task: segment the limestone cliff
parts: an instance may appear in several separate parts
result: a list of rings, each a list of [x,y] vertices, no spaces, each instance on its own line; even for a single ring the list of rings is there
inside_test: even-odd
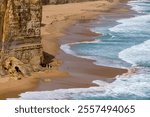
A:
[[[0,36],[1,58],[1,65],[4,66],[2,63],[6,63],[2,61],[7,60],[5,61],[11,60],[12,62],[12,59],[8,59],[8,58],[13,57],[25,64],[33,64],[32,61],[36,59],[36,61],[41,61],[38,59],[40,59],[42,55],[41,37],[41,33],[40,26],[41,28],[42,10],[42,4],[41,0],[0,0]],[[10,62],[9,62],[10,64],[12,63]]]

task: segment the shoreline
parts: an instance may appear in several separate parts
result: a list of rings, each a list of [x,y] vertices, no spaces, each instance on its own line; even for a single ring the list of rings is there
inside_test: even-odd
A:
[[[51,82],[43,82],[39,84],[35,91],[47,91],[47,89],[52,90],[60,89],[77,88],[88,88],[94,86],[98,86],[98,85],[91,83],[95,80],[101,80],[110,83],[114,81],[116,76],[121,75],[128,72],[128,70],[124,69],[101,66],[98,66],[94,64],[93,65],[94,60],[91,60],[77,57],[67,54],[61,50],[60,49],[58,56],[57,54],[56,59],[60,60],[63,62],[61,66],[60,67],[60,71],[68,72],[69,74],[69,76],[62,78],[53,78]],[[86,34],[84,30],[85,27],[80,25],[80,26],[84,28],[82,29],[77,26],[78,27],[73,26],[73,27],[68,30],[70,30],[65,36],[60,39],[59,44],[70,43],[72,43],[78,41],[91,41],[98,36],[98,34],[90,32],[90,31]],[[78,30],[79,32],[79,28],[82,34],[72,33],[71,34],[72,30]],[[71,41],[70,39],[71,37]],[[76,39],[77,38],[79,39]]]
[[[51,82],[43,82],[37,87],[35,91],[40,91],[55,90],[59,89],[78,88],[87,88],[93,86],[97,86],[97,85],[92,83],[92,81],[97,80],[102,80],[107,82],[110,83],[114,81],[116,76],[124,74],[128,72],[128,70],[126,69],[115,68],[102,66],[98,66],[94,64],[93,65],[94,60],[91,60],[77,57],[67,54],[60,49],[56,55],[55,54],[56,59],[57,59],[63,62],[61,66],[60,67],[60,71],[68,72],[69,74],[69,76],[62,79],[58,77],[59,78],[53,78]],[[79,20],[74,24],[70,26],[65,31],[63,35],[59,39],[59,44],[57,45],[63,45],[63,44],[80,42],[89,41],[94,41],[96,37],[102,35],[91,31],[90,30],[91,26],[90,22],[96,22],[98,19],[96,15],[93,19],[89,19]],[[120,12],[120,11],[121,10],[117,11]]]
[[[111,7],[113,8],[112,11],[118,7],[113,7],[119,3],[116,3],[112,4],[107,2],[103,3],[105,1],[95,1],[97,2],[78,3],[74,3],[62,5],[50,5],[44,6],[43,22],[42,22],[44,26],[42,28],[42,42],[44,51],[56,57],[59,61],[57,63],[54,59],[55,65],[56,67],[50,71],[47,71],[38,73],[34,73],[31,77],[32,78],[26,78],[22,80],[18,81],[12,81],[12,80],[4,83],[0,81],[3,86],[4,87],[0,87],[0,99],[13,98],[18,97],[18,94],[28,91],[41,91],[58,89],[67,88],[86,88],[92,86],[97,86],[93,84],[92,83],[93,80],[104,80],[109,82],[113,81],[115,76],[120,75],[127,72],[127,70],[125,69],[121,69],[106,67],[98,66],[94,65],[92,60],[88,60],[72,56],[65,53],[59,48],[61,44],[67,43],[70,42],[70,39],[65,39],[67,34],[67,36],[76,37],[76,39],[79,35],[79,40],[74,39],[73,42],[82,41],[87,41],[91,40],[100,34],[96,35],[98,34],[92,32],[87,29],[80,29],[84,32],[77,34],[72,35],[74,33],[67,30],[69,30],[77,24],[79,24],[76,22],[88,22],[92,20],[96,20],[98,15],[102,15],[106,12],[111,11]],[[78,11],[75,11],[75,13],[71,13],[69,12],[65,14],[60,14],[69,9],[76,4],[79,7],[84,7]],[[54,14],[49,12],[53,9],[54,11],[57,9],[61,9],[61,7],[65,11],[61,10],[57,12],[59,13]],[[77,65],[86,66],[81,68],[79,68],[81,67]],[[68,35],[69,31],[72,34]],[[73,10],[77,9],[75,6]],[[105,5],[102,8],[101,5]],[[78,30],[80,28],[78,28],[74,30]],[[90,68],[86,67],[90,65]],[[90,9],[87,8],[90,6]],[[85,38],[87,39],[83,39],[83,37]],[[9,85],[9,87],[5,87]],[[106,72],[109,71],[109,73]],[[119,0],[114,0],[117,1]],[[122,12],[124,11],[119,11]],[[71,37],[66,37],[69,38]],[[101,71],[100,73],[98,72]]]

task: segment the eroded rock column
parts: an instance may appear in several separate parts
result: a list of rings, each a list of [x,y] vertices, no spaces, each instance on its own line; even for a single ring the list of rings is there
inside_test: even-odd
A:
[[[42,9],[42,5],[41,0],[0,0],[0,34],[1,45],[0,43],[1,51],[1,66],[4,67],[5,71],[9,73],[10,69],[12,68],[17,71],[22,72],[24,68],[22,66],[24,66],[23,64],[25,64],[25,68],[27,71],[36,71],[40,70],[40,64],[42,59],[42,55],[41,34],[41,29]],[[19,60],[21,64],[19,64],[20,66],[16,66],[19,65],[14,62],[18,62]],[[9,63],[11,65],[5,65]],[[12,64],[10,63],[13,63],[13,67],[11,66]],[[5,67],[8,66],[10,67]]]

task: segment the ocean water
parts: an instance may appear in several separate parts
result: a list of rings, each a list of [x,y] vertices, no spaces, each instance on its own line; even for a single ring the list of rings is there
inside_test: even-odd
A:
[[[137,69],[137,72],[131,75],[127,76],[117,76],[115,81],[111,83],[106,82],[98,80],[92,82],[98,85],[98,87],[83,88],[69,89],[61,89],[52,91],[32,92],[27,92],[20,95],[20,99],[60,99],[82,99],[99,100],[103,99],[105,100],[112,99],[116,99],[120,100],[125,99],[134,99],[138,100],[143,99],[147,100],[150,99],[150,27],[150,0],[133,0],[128,2],[132,9],[138,12],[135,16],[129,18],[116,20],[117,25],[112,27],[113,26],[103,27],[101,26],[92,28],[91,30],[98,33],[102,33],[104,35],[98,38],[92,42],[73,43],[67,44],[62,45],[61,48],[63,51],[74,56],[95,60],[93,64],[120,68],[133,68]]]

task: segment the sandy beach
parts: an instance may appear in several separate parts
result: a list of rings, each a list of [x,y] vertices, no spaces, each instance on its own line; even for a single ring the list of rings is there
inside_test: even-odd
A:
[[[56,15],[55,16],[56,22],[53,23],[49,25],[47,25],[42,29],[43,33],[42,34],[44,35],[43,42],[45,51],[55,56],[57,60],[61,61],[63,63],[62,64],[59,69],[61,71],[68,72],[70,76],[64,78],[58,77],[53,77],[51,82],[41,82],[38,86],[35,91],[51,90],[69,88],[85,88],[96,85],[91,82],[94,80],[104,80],[110,82],[114,80],[115,76],[120,75],[127,72],[127,70],[125,69],[120,69],[108,67],[98,66],[93,64],[94,61],[75,57],[67,54],[65,53],[61,50],[59,48],[60,45],[68,43],[80,42],[89,41],[93,41],[97,36],[101,36],[101,34],[94,33],[89,30],[91,28],[89,22],[93,22],[96,21],[97,17],[99,14],[103,14],[104,12],[108,12],[112,13],[108,10],[112,9],[112,12],[115,12],[119,14],[119,13],[126,12],[127,9],[122,8],[116,9],[119,8],[114,6],[118,4],[118,0],[112,4],[107,2],[98,1],[96,2],[78,3],[72,4],[68,4],[66,8],[64,5],[58,5],[60,9],[61,9],[60,14],[65,14],[63,15],[69,17],[60,21],[57,21],[58,19]],[[46,10],[47,11],[51,12],[53,8],[49,8],[51,7],[45,6],[43,10],[46,16]],[[53,15],[48,17],[48,19],[43,18],[43,24],[45,24],[48,22],[53,22],[51,21],[46,21],[51,17],[53,17]],[[75,12],[71,12],[72,16],[67,16],[71,14],[70,13],[68,9],[73,5],[74,7],[71,9]],[[84,14],[85,8],[86,9],[91,12],[85,12]],[[75,11],[73,8],[76,8],[80,11]],[[47,34],[47,38],[45,38],[46,32],[50,34]],[[57,8],[54,10],[57,11]],[[53,30],[53,29],[57,29],[58,30]],[[52,32],[53,34],[52,36],[51,34]],[[104,7],[99,7],[102,6]]]
[[[126,8],[116,10],[119,3],[118,0],[116,0],[112,3],[106,1],[106,0],[90,2],[80,3],[75,3],[60,5],[49,5],[43,6],[42,35],[42,44],[45,52],[49,53],[51,55],[56,57],[53,63],[55,67],[50,70],[43,72],[35,73],[29,78],[25,78],[19,81],[15,81],[8,79],[1,79],[0,82],[1,87],[0,88],[0,99],[10,98],[17,97],[20,93],[28,91],[37,91],[50,90],[66,88],[84,88],[92,86],[96,86],[91,82],[94,80],[104,80],[109,82],[113,82],[115,76],[120,75],[128,71],[125,69],[121,69],[99,66],[93,65],[93,61],[75,57],[67,54],[60,50],[60,46],[61,44],[77,42],[88,41],[92,40],[101,34],[92,33],[89,29],[89,23],[85,22],[96,21],[97,17],[105,12],[110,12],[110,11],[118,13],[129,12]]]

